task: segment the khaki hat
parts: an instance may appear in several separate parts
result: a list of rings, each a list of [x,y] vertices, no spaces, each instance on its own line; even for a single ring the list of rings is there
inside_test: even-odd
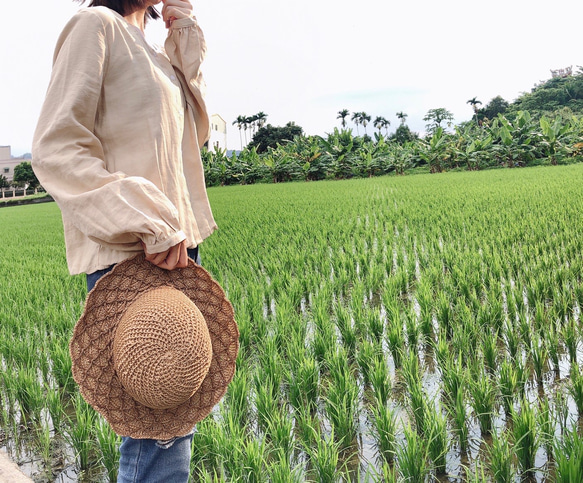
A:
[[[117,265],[99,280],[88,295],[83,314],[75,326],[70,345],[73,375],[85,400],[104,416],[116,433],[138,439],[146,438],[164,440],[188,434],[198,422],[207,416],[224,395],[235,371],[239,334],[232,307],[223,290],[207,271],[189,259],[188,267],[170,271],[154,266],[140,254]]]

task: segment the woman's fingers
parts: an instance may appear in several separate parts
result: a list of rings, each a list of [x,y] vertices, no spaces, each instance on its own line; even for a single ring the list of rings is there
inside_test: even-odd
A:
[[[153,253],[151,254],[147,252],[144,244],[142,242],[146,256],[146,260],[159,267],[168,270],[172,270],[176,268],[185,268],[188,264],[188,257],[186,243],[186,239],[178,244],[163,252],[159,253]]]
[[[192,16],[192,12],[193,8],[191,3],[187,0],[164,0],[164,5],[162,9],[162,16],[165,22],[167,28],[169,28],[174,20],[181,18],[186,18]]]
[[[188,258],[186,240],[172,247],[168,250],[159,254],[146,254],[146,259],[160,268],[168,270],[173,270],[176,268],[185,268],[188,264]]]

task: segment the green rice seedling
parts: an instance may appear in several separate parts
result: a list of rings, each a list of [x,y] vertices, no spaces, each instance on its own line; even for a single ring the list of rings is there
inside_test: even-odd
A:
[[[337,344],[337,340],[334,326],[330,321],[323,323],[321,327],[316,327],[314,333],[314,337],[312,341],[312,351],[316,359],[320,364],[323,363],[334,350]]]
[[[306,480],[302,465],[292,466],[289,461],[284,458],[278,458],[275,462],[271,463],[267,466],[267,477],[269,482],[274,483],[304,483]]]
[[[534,409],[527,400],[523,399],[519,412],[513,411],[512,418],[513,423],[512,432],[514,447],[514,451],[517,457],[519,467],[523,475],[529,475],[533,473],[535,462],[535,457],[540,444],[539,431],[538,432],[536,413]]]
[[[528,317],[527,319],[527,314],[523,312],[519,314],[518,320],[518,324],[517,329],[520,337],[521,345],[528,347],[531,345],[532,333],[533,332]]]
[[[411,350],[415,350],[420,341],[421,335],[421,330],[419,322],[415,313],[413,309],[408,309],[405,314],[405,327],[407,338],[408,345]]]
[[[400,368],[402,364],[403,352],[404,352],[405,342],[402,326],[400,324],[400,315],[395,319],[391,320],[387,329],[387,333],[386,338],[389,349],[393,358],[395,368]]]
[[[473,323],[471,319],[464,322],[459,322],[455,327],[453,335],[451,339],[451,349],[453,353],[459,354],[466,360],[471,357],[475,357],[475,344],[477,339],[472,328]]]
[[[494,332],[501,331],[504,318],[503,316],[502,297],[499,283],[489,290],[487,303],[479,306],[477,317],[477,323],[482,330],[490,330]]]
[[[231,479],[235,481],[238,479],[243,479],[246,471],[243,460],[245,457],[242,453],[245,447],[248,433],[248,429],[233,418],[228,411],[222,410],[220,424],[216,426],[207,426],[208,431],[207,436],[213,449],[210,456],[215,458],[213,467],[218,468],[223,472],[222,479]],[[220,409],[226,409],[223,405]]]
[[[580,370],[578,365],[576,363],[572,363],[570,371],[570,384],[568,385],[568,389],[576,405],[579,416],[583,415],[583,375]]]
[[[498,363],[497,359],[498,355],[498,332],[495,330],[489,329],[491,330],[486,329],[483,336],[482,343],[483,352],[484,360],[486,367],[491,374],[495,373]]]
[[[348,359],[346,352],[342,346],[338,346],[335,351],[331,353],[326,363],[328,370],[330,380],[334,383],[345,387],[346,383],[353,377],[353,370]]]
[[[225,402],[229,409],[233,414],[235,418],[241,422],[241,424],[246,424],[251,410],[250,403],[248,397],[251,387],[248,369],[244,366],[237,367],[237,369],[231,382],[228,387],[227,393],[225,397]]]
[[[557,289],[553,297],[553,308],[559,320],[564,320],[568,317],[571,317],[573,312],[573,302],[574,304],[573,296],[571,292],[571,287],[567,284],[563,284],[557,281],[557,285],[561,288]],[[557,274],[562,273],[561,271],[557,271]]]
[[[252,349],[252,345],[253,335],[252,333],[253,329],[251,320],[251,316],[249,312],[249,308],[246,304],[242,304],[240,307],[236,307],[237,319],[237,323],[239,331],[239,339],[240,351],[246,354]]]
[[[52,461],[52,453],[51,449],[52,437],[51,430],[49,426],[46,422],[41,422],[36,432],[36,439],[38,450],[42,459],[43,463],[46,467],[51,467]]]
[[[46,388],[46,406],[49,412],[52,422],[53,428],[56,433],[60,432],[61,425],[65,414],[63,408],[63,403],[61,393],[59,389],[54,389]]]
[[[394,460],[396,449],[396,417],[394,411],[387,405],[380,401],[373,405],[371,410],[373,427],[372,428],[372,433],[375,443],[375,448],[378,461],[382,461],[392,465]]]
[[[384,328],[385,322],[381,316],[379,309],[375,308],[366,311],[367,332],[370,338],[378,342],[382,341],[384,333]]]
[[[17,378],[17,374],[13,367],[7,364],[4,370],[0,371],[0,383],[1,381],[0,390],[3,386],[4,390],[4,399],[2,407],[6,406],[7,412],[11,413],[17,399],[17,387],[18,383]]]
[[[569,317],[568,321],[563,327],[562,331],[562,336],[566,347],[568,351],[570,360],[572,364],[577,362],[577,349],[579,342],[579,330],[573,317]]]
[[[441,331],[438,336],[433,348],[439,368],[443,370],[446,364],[452,357],[450,349],[450,345],[445,334],[445,332]]]
[[[78,469],[85,470],[96,461],[95,449],[95,436],[96,414],[92,407],[86,403],[79,393],[76,393],[73,399],[73,403],[75,411],[74,419],[69,419],[66,431],[66,436],[75,453]]]
[[[388,367],[382,355],[381,355],[373,360],[373,366],[370,375],[370,381],[374,397],[378,402],[382,402],[384,405],[389,400],[392,388],[392,383]]]
[[[502,397],[502,405],[507,416],[509,415],[514,405],[516,399],[518,387],[518,375],[515,364],[511,361],[505,358],[500,365],[498,372],[498,388]]]
[[[483,483],[489,480],[485,473],[483,465],[478,461],[475,465],[473,471],[469,472],[468,473],[465,480],[466,483]]]
[[[65,391],[65,393],[73,393],[76,389],[76,384],[72,376],[72,363],[68,348],[68,344],[58,339],[51,340],[50,351],[52,374],[59,388]]]
[[[292,407],[297,408],[304,407],[312,412],[316,410],[319,393],[319,379],[320,371],[316,361],[313,357],[305,355],[299,362],[295,364],[295,370],[289,377],[289,400]]]
[[[38,421],[40,418],[40,414],[45,405],[45,396],[43,388],[36,371],[27,367],[19,367],[17,371],[17,377],[16,396],[19,402],[22,414],[26,421]]]
[[[305,448],[313,471],[315,475],[314,481],[329,482],[334,482],[339,481],[342,475],[338,468],[339,458],[339,443],[336,442],[336,438],[333,431],[330,436],[321,438],[316,441],[315,445]]]
[[[409,350],[403,359],[402,374],[408,387],[416,386],[416,385],[420,384],[421,378],[421,374],[419,364],[419,360],[416,352],[412,350]]]
[[[545,333],[548,329],[549,325],[551,325],[547,319],[545,308],[544,304],[538,302],[535,307],[534,314],[533,323],[535,331],[541,335]]]
[[[444,475],[446,471],[446,456],[448,451],[449,439],[447,429],[446,418],[438,408],[427,411],[427,417],[425,431],[428,440],[427,447],[427,453],[432,463],[432,468],[438,476]]]
[[[404,481],[412,483],[424,483],[429,474],[428,459],[428,451],[425,439],[416,433],[409,425],[404,428],[404,440],[403,444],[397,447],[397,458],[399,470],[400,481]]]
[[[368,340],[363,340],[357,354],[357,359],[363,381],[365,386],[369,386],[371,382],[371,378],[374,362],[379,359],[379,353],[381,353],[377,345]]]
[[[442,367],[441,382],[443,398],[447,405],[451,407],[456,403],[458,394],[462,391],[466,384],[467,377],[465,369],[463,368],[461,355],[455,359],[449,357]]]
[[[546,332],[545,339],[549,357],[552,363],[554,372],[559,376],[560,370],[560,345],[559,334],[554,325],[555,324],[551,324],[548,331]]]
[[[325,399],[325,406],[326,414],[334,431],[336,437],[344,449],[351,446],[358,433],[359,425],[359,387],[348,371],[334,379],[327,392]]]
[[[350,313],[345,307],[338,303],[339,304],[335,304],[335,320],[341,337],[342,343],[347,353],[350,357],[354,358],[356,354],[357,338],[357,334],[351,320]]]
[[[365,474],[364,481],[369,482],[397,483],[398,479],[398,474],[396,465],[393,464],[383,463],[380,469],[373,467],[367,468],[367,473]]]
[[[320,423],[316,416],[312,414],[304,408],[296,410],[294,415],[295,419],[295,424],[294,428],[296,437],[304,448],[307,448],[314,445],[321,437],[322,429],[321,431]]]
[[[453,311],[451,305],[450,299],[446,293],[440,292],[438,296],[437,303],[437,317],[438,323],[440,330],[444,331],[448,338],[451,338],[453,334],[453,324],[454,316]]]
[[[273,416],[279,409],[279,401],[273,397],[273,391],[271,390],[272,382],[266,381],[265,385],[259,384],[255,385],[255,402],[257,421],[259,428],[264,431],[267,429],[268,423]]]
[[[569,407],[568,398],[566,392],[563,388],[559,387],[554,394],[554,406],[555,410],[554,412],[556,420],[560,427],[562,433],[566,432],[569,419]]]
[[[236,460],[240,462],[239,471],[233,473],[233,481],[242,480],[251,483],[260,483],[267,482],[266,467],[266,448],[265,441],[260,441],[254,438],[244,440],[243,445],[237,445],[236,449],[238,453]]]
[[[211,415],[198,423],[196,427],[191,444],[191,449],[190,472],[193,476],[202,480],[206,467],[211,468],[214,472],[219,471],[219,452],[218,443],[224,433],[223,429],[219,427],[217,422]]]
[[[472,399],[471,404],[479,424],[481,434],[486,435],[490,434],[492,427],[492,420],[495,409],[495,398],[496,394],[495,387],[488,374],[482,371],[477,373],[470,382],[469,388]]]
[[[529,371],[528,367],[521,357],[517,357],[513,362],[515,369],[517,377],[517,389],[519,397],[525,397],[526,391],[526,386],[529,379]]]
[[[539,401],[539,408],[537,414],[537,423],[539,430],[540,443],[545,447],[548,460],[552,459],[555,428],[553,417],[548,399],[544,398]]]
[[[565,432],[562,439],[555,442],[555,481],[558,483],[571,483],[583,481],[583,439],[579,434],[575,427],[570,430]]]
[[[548,352],[546,347],[544,343],[536,333],[532,338],[531,345],[531,354],[535,375],[538,383],[542,385],[542,379],[547,366],[548,360]]]
[[[192,466],[192,460],[191,462],[191,472],[190,470],[191,475],[196,476],[196,481],[200,483],[221,483],[221,480],[215,469],[212,474],[204,466],[199,471],[195,473],[194,469]]]
[[[464,392],[460,390],[456,396],[455,406],[449,410],[454,424],[454,430],[458,437],[459,446],[462,453],[466,452],[468,448],[468,436],[469,438],[468,419],[467,409]]]
[[[431,340],[433,335],[433,297],[431,284],[425,279],[421,279],[417,287],[416,298],[419,305],[420,317],[420,328],[422,333],[426,340]]]
[[[121,439],[111,428],[111,427],[103,418],[99,417],[95,427],[96,437],[100,455],[100,461],[106,470],[109,483],[114,483],[117,481],[117,477],[119,462],[119,446],[121,443]]]
[[[269,337],[262,343],[262,349],[258,354],[258,366],[255,375],[255,385],[261,384],[263,385],[268,384],[274,399],[278,398],[284,374],[283,367],[281,360],[280,351],[277,345],[275,337]]]
[[[503,339],[505,343],[508,353],[511,358],[516,359],[520,346],[520,338],[516,329],[513,324],[507,321],[504,325]]]
[[[492,435],[492,442],[488,450],[489,462],[489,466],[494,482],[499,483],[513,483],[515,480],[515,475],[516,473],[513,464],[514,451],[506,433],[498,435],[495,431]]]
[[[280,459],[283,458],[290,462],[295,446],[293,435],[293,419],[288,415],[281,411],[274,413],[268,423],[266,434],[270,443],[270,454],[277,454]]]
[[[432,410],[426,397],[424,389],[419,381],[415,381],[410,385],[408,387],[409,402],[416,428],[420,435],[424,435],[426,431],[429,414]]]

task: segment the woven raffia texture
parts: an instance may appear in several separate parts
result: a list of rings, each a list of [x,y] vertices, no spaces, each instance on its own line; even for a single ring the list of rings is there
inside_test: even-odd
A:
[[[114,369],[124,388],[132,397],[145,406],[155,409],[169,409],[180,405],[192,396],[200,386],[207,374],[212,359],[212,347],[205,319],[191,300],[178,290],[170,287],[159,287],[142,294],[131,304],[123,315],[115,332],[113,347]]]
[[[212,279],[206,270],[190,261],[188,268],[169,271],[158,268],[146,261],[142,254],[115,266],[113,270],[99,280],[87,299],[84,313],[76,324],[70,346],[74,377],[84,398],[109,422],[116,433],[135,438],[167,439],[188,434],[197,422],[206,417],[223,396],[234,374],[239,335],[232,307],[218,283]],[[132,303],[143,294],[164,286],[173,287],[187,296],[200,311],[206,322],[212,347],[212,357],[208,371],[198,389],[189,399],[176,407],[165,409],[153,409],[137,401],[123,386],[114,368],[113,351],[114,335],[120,321]]]

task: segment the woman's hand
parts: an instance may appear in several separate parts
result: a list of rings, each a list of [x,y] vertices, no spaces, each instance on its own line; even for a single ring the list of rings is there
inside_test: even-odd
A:
[[[155,265],[163,269],[169,270],[173,270],[176,268],[184,268],[188,266],[188,258],[186,240],[185,240],[163,252],[159,253],[148,253],[144,244],[142,243],[143,248],[146,255],[146,260]]]
[[[193,8],[191,2],[188,0],[163,0],[164,5],[162,9],[162,16],[165,23],[166,28],[170,28],[174,20],[178,19],[191,17]]]

